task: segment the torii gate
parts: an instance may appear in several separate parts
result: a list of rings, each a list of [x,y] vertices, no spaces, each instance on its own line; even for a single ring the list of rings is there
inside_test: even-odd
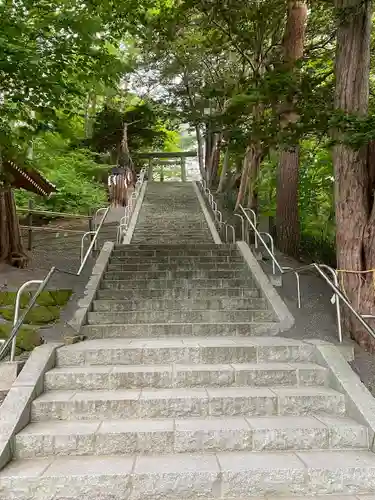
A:
[[[149,159],[148,174],[148,180],[152,182],[154,166],[158,164],[163,165],[174,163],[180,164],[181,172],[181,181],[186,183],[186,158],[191,157],[197,158],[197,151],[189,151],[185,152],[161,152],[139,153],[133,154],[134,158],[141,159]],[[169,159],[175,159],[175,162],[165,161]]]

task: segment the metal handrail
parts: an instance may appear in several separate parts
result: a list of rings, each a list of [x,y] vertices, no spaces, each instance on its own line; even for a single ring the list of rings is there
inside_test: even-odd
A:
[[[232,232],[232,242],[235,243],[236,239],[235,228],[231,225],[224,221],[223,222],[223,217],[222,213],[219,209],[210,190],[207,186],[207,182],[203,179],[199,181],[202,187],[203,192],[207,195],[207,199],[210,206],[213,212],[214,218],[214,222],[219,226],[220,230],[223,225],[225,228],[225,239],[228,243],[228,229],[230,228]]]
[[[84,233],[81,239],[80,256],[80,262],[82,263],[84,256],[83,251],[84,253],[84,243],[87,236],[89,236],[94,235],[96,231],[89,231]]]
[[[247,215],[246,213],[247,211],[251,213],[253,217],[253,223],[256,228],[258,224],[257,219],[257,215],[255,211],[253,209],[249,208],[243,208],[241,204],[240,206],[241,208],[246,215]],[[258,243],[257,234],[255,231],[254,236],[254,242],[256,250],[258,247]]]
[[[235,217],[239,217],[241,220],[241,230],[242,240],[245,241],[245,224],[243,216],[239,214],[235,213],[234,215]]]
[[[322,269],[327,269],[331,271],[336,274],[335,270],[329,266],[322,264],[314,263],[294,269],[292,271],[299,272],[313,268],[314,268],[326,282],[334,292],[335,297],[338,304],[338,299],[342,300],[343,302],[366,330],[375,340],[375,330],[366,322],[364,318],[368,317],[369,319],[373,315],[363,315],[357,312],[352,305],[348,299],[345,295],[336,284],[333,283]],[[342,333],[341,320],[339,325],[338,323],[339,336],[340,344],[342,341]],[[290,271],[285,271],[284,274],[285,274]]]
[[[270,233],[266,232],[259,232],[260,235],[263,235],[268,237],[270,241],[271,251],[274,256],[274,240]],[[272,271],[274,275],[276,273],[276,269],[275,262],[276,261],[272,260]]]
[[[105,211],[107,207],[101,207],[103,208],[98,208],[95,213],[93,221],[94,223],[94,232],[95,232],[97,225],[97,217],[98,217],[100,212],[102,211],[106,212]],[[94,248],[95,252],[97,249],[97,241],[96,243],[93,248]],[[81,242],[81,250],[84,242],[82,241]],[[85,236],[85,234],[82,238],[83,241],[84,240]],[[82,261],[82,258],[81,259]]]
[[[246,212],[242,205],[238,205],[244,214],[247,220],[250,224],[252,228],[257,235],[258,238],[265,248],[270,257],[280,272],[281,273],[283,273],[283,269],[272,252],[271,251],[265,242],[263,238],[254,224],[250,219],[250,218]]]
[[[226,240],[228,243],[228,228],[230,228],[232,232],[232,242],[234,243],[236,242],[235,229],[233,226],[233,225],[225,223],[226,231]]]
[[[218,219],[221,224],[223,221],[223,219],[221,211],[217,210],[214,211],[215,219],[217,214],[219,217],[219,219]]]
[[[100,231],[111,207],[108,207],[105,212],[84,257],[81,261],[80,267],[76,273],[65,270],[58,269],[57,267],[53,266],[43,280],[31,280],[24,283],[19,289],[16,296],[15,311],[12,330],[9,336],[2,345],[0,351],[0,361],[3,357],[11,344],[11,352],[10,361],[14,360],[16,345],[17,335],[27,315],[35,304],[40,294],[45,288],[55,272],[59,272],[77,276],[80,275],[97,240]],[[37,290],[30,300],[22,316],[19,319],[20,299],[22,294],[26,288],[33,284],[40,284]]]
[[[375,331],[365,320],[366,318],[371,319],[375,318],[375,315],[363,314],[357,312],[343,292],[340,289],[336,270],[325,264],[320,264],[314,263],[296,268],[285,267],[281,267],[274,255],[265,243],[258,230],[250,220],[247,215],[242,206],[240,206],[251,225],[254,231],[258,233],[258,237],[266,249],[275,265],[277,266],[281,274],[287,274],[293,272],[297,279],[297,287],[298,307],[301,308],[301,299],[299,281],[299,273],[308,270],[315,269],[326,282],[334,292],[336,311],[339,342],[342,343],[343,340],[341,319],[340,300],[346,305],[351,312],[371,336],[375,339]],[[322,269],[328,270],[332,276],[332,281],[327,275]]]

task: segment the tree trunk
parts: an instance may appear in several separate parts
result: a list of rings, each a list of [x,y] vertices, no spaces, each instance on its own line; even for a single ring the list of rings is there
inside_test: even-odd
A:
[[[235,211],[238,210],[239,206],[243,204],[246,193],[248,182],[248,178],[252,155],[252,148],[248,147],[245,154],[243,161],[241,180],[239,189],[235,206]]]
[[[222,169],[221,172],[219,183],[217,190],[217,194],[223,192],[229,166],[229,161],[230,157],[229,152],[229,146],[227,146],[224,156]]]
[[[252,159],[249,171],[248,200],[247,206],[253,210],[257,213],[258,211],[258,180],[259,174],[260,164],[262,160],[262,152],[260,148],[256,147],[253,152]]]
[[[291,151],[283,151],[280,157],[277,176],[276,209],[276,216],[277,238],[279,249],[287,255],[298,256],[299,254],[300,228],[298,210],[298,192],[299,170],[299,154],[298,147],[294,147]]]
[[[216,156],[217,144],[217,135],[213,134],[209,142],[209,146],[210,148],[208,152],[206,163],[206,173],[208,186],[211,187],[213,182],[215,165]]]
[[[28,259],[23,247],[21,235],[13,193],[10,187],[4,186],[6,187],[0,187],[0,261],[5,262],[16,267],[23,268],[27,266]]]
[[[196,134],[198,153],[198,161],[200,172],[203,180],[206,178],[204,164],[204,163],[203,141],[201,131],[199,125],[196,125],[195,130],[196,130]]]
[[[206,125],[205,136],[205,155],[204,159],[205,169],[206,180],[208,181],[209,179],[210,167],[210,160],[212,152],[212,135],[211,133],[208,125]]]
[[[216,184],[217,176],[218,169],[220,160],[220,154],[221,146],[222,134],[215,134],[214,139],[211,162],[210,175],[209,185],[212,186]]]
[[[334,147],[335,196],[337,262],[339,269],[349,271],[365,271],[375,268],[375,207],[373,201],[372,185],[374,168],[371,157],[369,161],[367,148],[356,150],[340,142]],[[365,115],[368,109],[369,87],[371,16],[371,1],[335,0],[336,9],[347,9],[345,17],[342,10],[342,21],[338,27],[335,72],[336,79],[335,108],[345,113]],[[361,313],[374,313],[374,301],[373,272],[361,274],[357,273],[340,273],[345,291],[353,306]],[[346,325],[350,326],[352,335],[358,343],[367,347],[374,347],[374,343],[347,311],[343,308],[346,319]],[[337,140],[341,139],[338,131]]]
[[[298,143],[293,146],[285,146],[281,148],[277,179],[277,195],[276,218],[278,248],[287,255],[298,256],[299,250],[300,230],[298,208],[299,155]],[[293,71],[295,64],[303,55],[304,42],[307,16],[307,7],[304,1],[293,0],[288,2],[288,14],[283,41],[284,61],[284,67]],[[290,96],[288,100],[284,103],[281,115],[281,128],[286,128],[300,119],[294,109],[294,97]]]

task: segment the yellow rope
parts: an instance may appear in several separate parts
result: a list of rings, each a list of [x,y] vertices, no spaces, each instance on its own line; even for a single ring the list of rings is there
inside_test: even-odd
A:
[[[344,285],[344,281],[343,274],[346,273],[354,274],[359,275],[363,274],[372,273],[373,275],[373,286],[375,291],[375,269],[365,270],[361,271],[359,270],[355,270],[337,269],[336,272],[338,273],[342,273],[341,284],[341,286],[343,290],[345,295],[347,295],[346,292]],[[360,280],[359,283],[357,302],[357,309],[361,308],[360,307],[360,296],[361,292],[362,284],[364,280],[361,276],[358,276]]]

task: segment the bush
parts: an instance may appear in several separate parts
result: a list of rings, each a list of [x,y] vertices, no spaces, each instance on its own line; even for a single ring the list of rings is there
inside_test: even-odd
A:
[[[36,209],[48,210],[67,213],[87,214],[89,210],[97,208],[106,204],[107,200],[106,186],[96,180],[99,167],[95,160],[95,155],[87,149],[70,149],[69,143],[65,141],[57,134],[48,133],[34,141],[34,155],[32,163],[46,178],[56,186],[58,191],[48,199],[20,190],[15,191],[17,206],[26,207],[29,199],[32,198]]]

